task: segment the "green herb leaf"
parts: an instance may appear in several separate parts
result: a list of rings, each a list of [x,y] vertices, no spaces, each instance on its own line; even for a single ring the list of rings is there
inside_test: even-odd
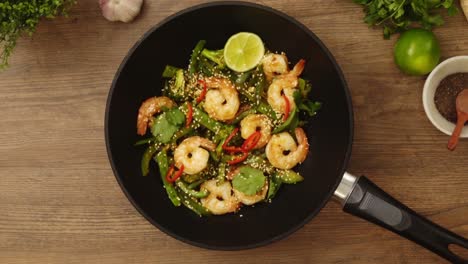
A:
[[[185,118],[183,112],[177,108],[173,108],[161,114],[156,118],[153,119],[153,125],[151,131],[156,140],[157,141],[163,143],[168,143],[176,132],[178,131],[182,124],[184,124]]]
[[[266,178],[261,170],[256,169],[249,166],[244,166],[239,169],[239,174],[236,175],[232,181],[233,188],[247,195],[254,195],[262,189],[265,184]]]
[[[439,26],[443,24],[443,20],[438,9],[446,9],[449,15],[453,15],[457,13],[457,9],[454,3],[454,0],[354,0],[354,3],[362,5],[365,13],[364,22],[372,26],[382,26],[384,38],[387,39],[394,33],[401,32],[407,29],[414,24],[419,24],[422,28],[431,29],[435,26]]]
[[[26,34],[30,36],[34,33],[35,29],[41,18],[51,19],[61,15],[66,15],[67,10],[77,2],[74,0],[43,0],[39,1],[25,0],[2,0],[0,3],[0,69],[5,68],[8,64],[8,59],[12,53],[16,44],[16,40],[21,36]]]

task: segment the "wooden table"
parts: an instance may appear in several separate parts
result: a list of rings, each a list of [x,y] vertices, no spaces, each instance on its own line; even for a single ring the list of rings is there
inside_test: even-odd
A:
[[[133,207],[125,197],[113,176],[107,157],[104,140],[104,113],[107,94],[115,72],[128,50],[143,33],[167,16],[183,8],[202,2],[197,0],[177,1],[170,0],[146,1],[142,14],[133,24],[110,23],[101,16],[97,1],[80,1],[69,17],[42,22],[34,36],[20,40],[11,61],[11,67],[0,75],[0,263],[283,263],[445,263],[440,258],[420,247],[391,233],[342,212],[338,203],[330,202],[316,218],[293,235],[279,242],[258,249],[236,252],[222,252],[199,249],[180,242],[166,235],[147,222]],[[296,18],[316,33],[332,51],[343,70],[351,90],[355,113],[355,141],[349,171],[358,174],[364,173],[384,189],[422,214],[455,232],[468,237],[468,140],[462,140],[456,152],[448,152],[445,147],[448,137],[434,128],[424,114],[421,99],[424,77],[410,77],[402,74],[393,63],[392,50],[395,39],[383,40],[380,29],[370,29],[362,21],[363,14],[360,6],[344,0],[310,1],[265,0],[257,2],[271,6]],[[468,23],[461,14],[446,20],[446,25],[435,30],[442,47],[442,59],[457,55],[468,55]]]

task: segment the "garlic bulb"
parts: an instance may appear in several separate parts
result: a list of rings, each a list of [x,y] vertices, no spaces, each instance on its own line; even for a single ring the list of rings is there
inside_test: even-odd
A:
[[[460,0],[460,4],[462,8],[466,18],[468,21],[468,0]]]
[[[99,0],[100,7],[102,11],[103,16],[110,21],[116,21],[129,22],[133,20],[139,13],[141,9],[142,3],[143,5],[143,0]]]

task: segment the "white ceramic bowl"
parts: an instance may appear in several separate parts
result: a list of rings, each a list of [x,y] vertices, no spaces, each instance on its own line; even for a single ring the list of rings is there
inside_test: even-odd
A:
[[[430,74],[427,78],[423,90],[423,104],[425,112],[427,116],[434,126],[447,135],[451,135],[456,125],[448,121],[440,114],[435,105],[434,100],[435,91],[439,84],[442,79],[449,75],[460,72],[468,72],[468,56],[457,56],[448,59],[439,64]],[[468,127],[464,127],[461,133],[460,137],[468,138]]]

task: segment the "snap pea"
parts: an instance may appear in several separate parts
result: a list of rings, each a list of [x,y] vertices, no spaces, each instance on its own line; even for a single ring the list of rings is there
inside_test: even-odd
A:
[[[192,74],[196,73],[198,67],[199,61],[199,56],[204,47],[206,43],[206,41],[204,40],[200,40],[196,45],[193,51],[192,52],[189,67],[189,73]]]
[[[180,190],[176,190],[177,193],[181,199],[182,204],[200,216],[206,216],[211,214],[211,212],[200,203],[193,198],[184,193]]]
[[[226,175],[226,163],[220,163],[219,165],[218,174],[216,178],[218,183],[220,183],[224,182]]]
[[[300,174],[292,170],[278,170],[276,176],[277,174],[278,179],[283,183],[290,184],[294,184],[303,181],[304,179]]]
[[[142,156],[141,163],[141,171],[143,176],[147,176],[149,174],[149,170],[150,162],[155,153],[156,153],[157,149],[155,145],[150,145],[145,151]]]
[[[254,168],[262,170],[264,173],[268,174],[272,174],[275,170],[275,168],[263,158],[257,155],[251,155],[246,159],[245,164],[252,166]]]
[[[277,117],[276,113],[269,104],[263,102],[259,102],[261,103],[257,106],[258,113],[259,112],[266,115],[270,118],[274,120],[276,120],[278,119],[278,115]]]
[[[293,108],[295,109],[292,109],[290,114],[286,120],[285,122],[284,122],[276,128],[274,129],[272,133],[274,134],[279,133],[288,129],[293,125],[295,125],[297,126],[299,120],[298,119],[299,117],[297,108]]]
[[[201,185],[204,181],[205,183],[205,179],[200,179],[198,180],[193,182],[187,186],[190,189],[194,189]]]
[[[134,146],[138,146],[148,144],[153,142],[157,139],[154,137],[149,137],[151,138],[142,139],[137,141],[134,145]]]
[[[274,198],[274,197],[278,191],[282,184],[282,183],[274,173],[270,178],[269,181],[269,187],[267,195],[267,200]]]
[[[224,125],[221,123],[209,117],[208,114],[196,106],[192,106],[193,112],[193,119],[194,121],[199,123],[211,131],[215,133],[217,133],[221,130]]]
[[[217,144],[228,136],[234,128],[233,126],[229,125],[225,125],[209,117],[207,113],[200,109],[199,107],[194,106],[192,107],[193,111],[193,120],[206,128],[214,133],[215,133],[215,143]]]
[[[166,175],[168,171],[169,167],[169,160],[167,155],[167,151],[164,149],[158,153],[155,157],[155,160],[158,164],[160,174],[163,184],[164,187],[167,193],[169,199],[170,199],[174,206],[180,206],[181,204],[181,200],[174,186],[166,180]]]
[[[235,76],[234,80],[233,80],[235,84],[240,85],[244,84],[248,78],[252,75],[253,71],[249,71],[242,73],[235,75]]]
[[[203,198],[207,196],[208,196],[209,193],[210,192],[205,189],[198,191],[188,188],[188,186],[179,179],[175,181],[178,188],[183,192],[188,195],[195,198]]]
[[[238,123],[243,119],[250,114],[255,114],[256,112],[256,110],[254,109],[249,109],[245,111],[244,111],[237,116],[233,120],[231,123],[233,125],[237,124]]]

